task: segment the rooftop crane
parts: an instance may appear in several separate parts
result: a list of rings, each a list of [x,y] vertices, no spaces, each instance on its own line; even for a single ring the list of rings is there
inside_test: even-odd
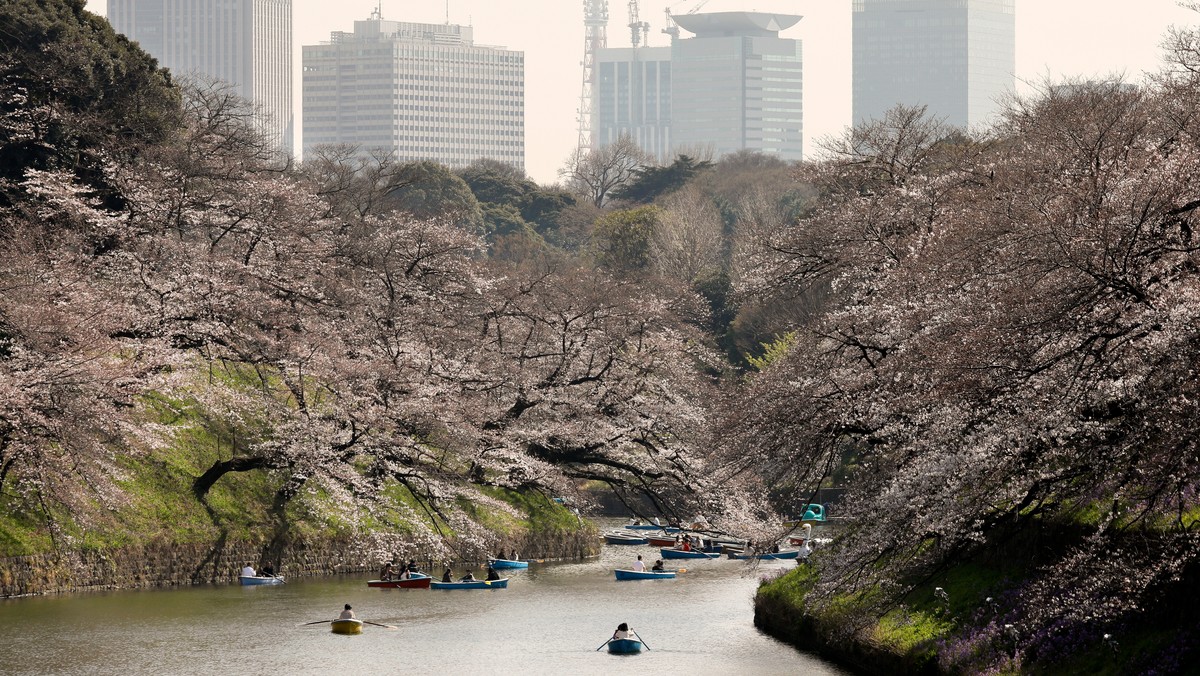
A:
[[[667,20],[667,27],[662,30],[662,33],[669,35],[673,41],[679,37],[679,28],[673,18],[672,9],[684,3],[679,2],[664,9]],[[684,14],[693,14],[703,7],[709,0],[700,0]]]

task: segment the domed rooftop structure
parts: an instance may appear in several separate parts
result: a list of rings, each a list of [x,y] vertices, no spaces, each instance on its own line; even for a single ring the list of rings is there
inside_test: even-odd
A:
[[[801,20],[803,16],[795,15],[741,11],[743,12],[721,12],[672,15],[672,18],[678,26],[692,33],[697,37],[724,37],[739,36],[762,37],[778,37],[779,32],[793,26]]]

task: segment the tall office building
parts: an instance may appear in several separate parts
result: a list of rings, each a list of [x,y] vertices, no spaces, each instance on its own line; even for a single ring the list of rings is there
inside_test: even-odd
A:
[[[971,126],[987,123],[999,108],[999,98],[1013,90],[1015,81],[1015,0],[853,0],[853,116],[855,123],[879,117],[897,104],[926,105],[931,113],[956,126]]]
[[[241,96],[258,104],[263,112],[257,121],[269,138],[277,139],[281,148],[290,153],[294,128],[292,73],[292,0],[108,0],[108,20],[116,31],[139,43],[141,47],[177,76],[197,75],[222,80],[233,85]]]
[[[671,113],[671,51],[669,47],[635,47],[631,48],[607,48],[598,50],[596,56],[596,81],[593,91],[593,148],[613,143],[623,134],[628,134],[645,151],[651,154],[661,163],[669,164],[672,160],[670,127]]]
[[[741,150],[757,151],[778,156],[786,160],[799,160],[802,156],[803,85],[801,41],[779,37],[779,32],[795,25],[801,16],[749,12],[719,12],[677,15],[673,17],[679,28],[693,33],[694,37],[674,40],[671,49],[671,136],[673,148],[684,150],[711,148],[716,157]]]
[[[411,23],[384,20],[377,14],[367,20],[354,22],[354,32],[333,32],[328,43],[303,47],[303,147],[307,150],[322,144],[355,144],[365,151],[381,149],[393,152],[399,161],[433,160],[457,169],[483,157],[524,169],[524,52],[474,44],[471,26]]]

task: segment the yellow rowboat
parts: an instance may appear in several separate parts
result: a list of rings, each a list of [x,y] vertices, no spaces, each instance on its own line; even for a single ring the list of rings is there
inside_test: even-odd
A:
[[[356,619],[338,619],[330,622],[333,633],[340,634],[360,634],[362,631],[363,621]]]

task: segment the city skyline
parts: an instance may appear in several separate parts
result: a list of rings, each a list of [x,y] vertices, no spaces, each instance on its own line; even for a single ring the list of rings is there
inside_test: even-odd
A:
[[[581,86],[584,29],[582,2],[539,0],[515,3],[493,3],[477,0],[410,6],[384,0],[381,13],[388,20],[435,23],[449,21],[474,26],[476,42],[526,52],[526,172],[539,183],[556,183],[558,171],[578,141],[576,113]],[[1170,24],[1199,23],[1200,16],[1168,0],[1144,0],[1135,12],[1122,11],[1129,3],[1068,0],[1045,3],[1016,0],[1017,93],[1030,93],[1040,81],[1068,76],[1101,77],[1123,72],[1131,81],[1161,66],[1161,40]],[[807,158],[814,158],[819,138],[841,133],[851,120],[851,0],[824,2],[709,0],[703,12],[748,10],[800,14],[805,19],[780,35],[803,41],[805,70],[804,143]],[[344,0],[336,4],[310,0],[293,0],[294,63],[299,63],[300,46],[328,40],[329,31],[369,17],[379,4],[376,0]],[[629,45],[625,3],[610,2],[609,47]],[[641,3],[641,18],[651,23],[650,46],[667,46],[669,38],[662,34],[664,6]],[[106,0],[88,0],[88,10],[105,16]],[[699,2],[672,4],[675,13],[685,13]],[[299,91],[300,73],[296,67],[294,91]]]

